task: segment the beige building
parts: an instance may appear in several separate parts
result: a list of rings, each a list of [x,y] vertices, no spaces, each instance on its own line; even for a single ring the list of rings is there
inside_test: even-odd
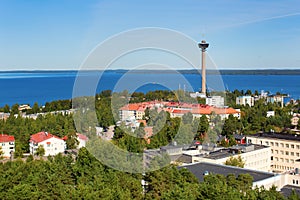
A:
[[[188,163],[204,162],[209,163],[220,164],[224,164],[231,157],[237,158],[239,155],[245,163],[244,168],[249,169],[262,171],[269,172],[271,171],[271,148],[266,146],[256,145],[251,145],[243,144],[245,145],[240,145],[225,149],[221,149],[207,153],[198,153],[198,154],[193,151],[189,153],[188,151],[184,152],[184,153],[180,159],[181,162]]]
[[[254,106],[254,97],[250,96],[239,96],[241,97],[237,97],[236,100],[236,104],[238,105],[242,105],[246,106],[247,104],[251,107]]]
[[[258,134],[247,136],[247,142],[253,144],[270,146],[271,148],[271,167],[272,171],[277,172],[293,171],[297,168],[296,163],[296,159],[297,161],[300,157],[300,135],[287,134],[279,133],[258,133]]]
[[[9,158],[12,154],[13,153],[15,152],[15,140],[14,136],[4,134],[0,134],[0,150],[1,150],[3,154],[1,155],[5,158]]]

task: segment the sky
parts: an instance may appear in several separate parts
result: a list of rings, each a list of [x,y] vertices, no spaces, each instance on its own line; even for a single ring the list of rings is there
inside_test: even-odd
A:
[[[0,71],[13,70],[79,69],[90,54],[101,42],[121,32],[144,27],[157,27],[177,31],[196,41],[206,40],[210,45],[207,51],[211,63],[215,63],[219,69],[300,69],[300,0],[294,0],[194,0],[84,0],[0,0]],[[176,68],[184,68],[185,64],[179,59],[161,52],[147,50],[122,57],[112,65],[116,68],[130,68],[138,63],[151,62],[151,58],[157,58],[152,61],[158,63],[160,59],[170,59],[169,64]]]

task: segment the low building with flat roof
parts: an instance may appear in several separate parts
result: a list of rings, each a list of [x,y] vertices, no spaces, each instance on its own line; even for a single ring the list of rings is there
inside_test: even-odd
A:
[[[237,158],[239,155],[245,163],[244,168],[263,171],[267,172],[271,171],[271,148],[266,146],[247,144],[238,145],[228,148],[219,149],[215,151],[207,152],[203,152],[198,154],[192,153],[194,154],[189,154],[188,152],[184,152],[182,156],[180,157],[178,161],[185,163],[205,162],[209,163],[220,164],[224,164],[230,157]]]
[[[273,185],[277,187],[278,191],[279,190],[285,185],[286,185],[285,179],[285,175],[281,174],[275,174],[273,173],[254,170],[223,165],[212,163],[200,162],[202,163],[196,163],[178,167],[179,169],[182,168],[186,168],[198,178],[199,182],[201,182],[204,180],[204,176],[211,173],[214,174],[220,174],[226,176],[230,174],[235,174],[233,175],[237,176],[241,174],[248,174],[252,176],[253,178],[253,188],[258,187],[264,186],[264,188],[268,189],[272,187]]]

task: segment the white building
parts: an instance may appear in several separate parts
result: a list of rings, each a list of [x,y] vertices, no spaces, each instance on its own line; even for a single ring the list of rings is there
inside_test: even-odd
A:
[[[86,144],[88,140],[88,137],[82,134],[78,133],[75,135],[77,135],[77,139],[79,143],[77,147],[79,149],[83,147],[86,147]]]
[[[294,170],[299,167],[297,165],[297,160],[299,160],[300,158],[300,135],[287,134],[281,133],[257,133],[259,134],[255,134],[247,136],[247,142],[249,143],[261,145],[270,146],[271,148],[271,169],[275,172],[284,172]]]
[[[224,97],[220,96],[210,96],[212,97],[207,97],[206,100],[206,104],[211,106],[220,107],[224,107],[225,103],[224,102]]]
[[[9,158],[11,155],[15,150],[15,140],[14,136],[6,135],[7,134],[2,134],[0,135],[0,139],[1,151],[3,152],[2,156],[5,158]]]
[[[187,150],[179,160],[185,163],[191,163],[202,162],[218,164],[224,164],[231,157],[237,158],[240,155],[245,164],[243,168],[262,171],[269,172],[271,171],[271,148],[266,146],[255,145],[251,145],[243,144],[245,145],[240,145],[229,148],[224,149],[220,149],[215,151],[201,153],[201,149],[199,154],[194,153],[196,152],[191,152],[191,155]]]
[[[267,111],[266,117],[274,117],[275,115],[275,111]]]
[[[30,153],[30,154],[35,155],[38,147],[41,146],[45,149],[45,156],[50,156],[55,155],[59,153],[63,153],[64,152],[66,148],[66,144],[64,140],[63,139],[46,132],[40,132],[33,135],[31,135],[29,143]]]
[[[246,106],[247,104],[251,107],[254,106],[254,97],[250,96],[239,96],[241,97],[237,97],[236,100],[236,104],[238,105],[242,105]]]

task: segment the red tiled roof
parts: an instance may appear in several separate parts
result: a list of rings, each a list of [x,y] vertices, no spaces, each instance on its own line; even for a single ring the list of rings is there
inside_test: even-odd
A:
[[[174,109],[173,108],[172,113],[183,114],[190,112],[190,110],[184,110],[178,109]]]
[[[87,141],[88,139],[89,138],[85,135],[78,133],[77,132],[77,136],[79,139]]]
[[[1,134],[0,137],[0,141],[1,143],[8,142],[14,142],[15,140],[14,136],[7,135],[5,134]]]
[[[61,139],[62,141],[62,139],[49,133],[45,132],[41,132],[31,135],[30,140],[30,142],[39,143],[48,139],[53,138]]]
[[[82,134],[78,133],[76,133],[76,134],[79,139],[87,141],[88,139],[88,137]],[[66,137],[65,135],[62,139],[66,141],[68,138],[67,134]]]

